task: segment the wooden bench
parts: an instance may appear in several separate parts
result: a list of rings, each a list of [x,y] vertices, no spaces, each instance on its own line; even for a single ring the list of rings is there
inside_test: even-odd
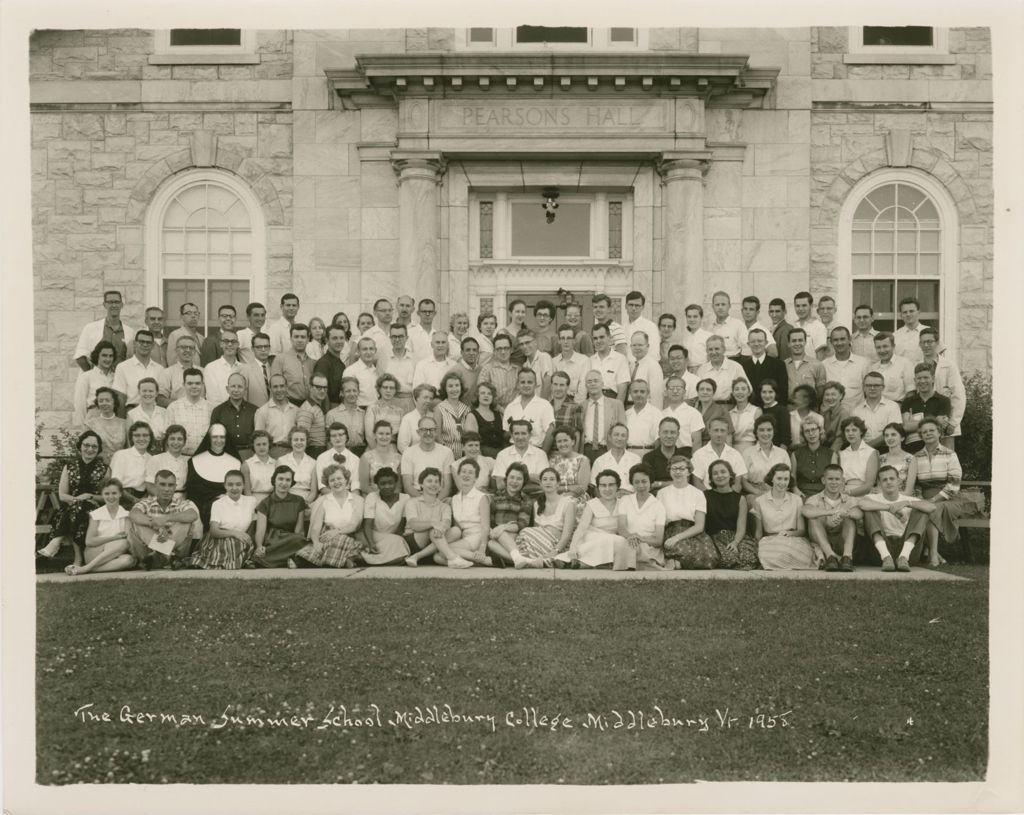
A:
[[[962,517],[956,520],[959,528],[990,528],[990,523],[991,491],[991,481],[961,481],[961,487],[962,491],[964,488],[981,490],[985,498],[985,508],[982,510],[983,514],[979,516],[969,517]]]

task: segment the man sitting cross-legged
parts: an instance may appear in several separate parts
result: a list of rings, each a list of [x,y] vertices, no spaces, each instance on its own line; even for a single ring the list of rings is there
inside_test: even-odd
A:
[[[918,563],[922,547],[922,538],[929,521],[928,515],[936,509],[935,503],[902,494],[899,490],[899,474],[894,466],[882,466],[878,472],[880,491],[870,493],[860,498],[859,505],[864,513],[864,525],[881,558],[883,571],[909,572],[911,562]]]
[[[149,569],[158,555],[167,568],[180,568],[191,551],[193,523],[200,517],[196,505],[188,498],[175,496],[177,482],[174,473],[168,470],[161,470],[154,475],[155,496],[144,497],[134,505],[129,516],[127,527],[127,537],[129,552],[144,569]],[[159,546],[170,541],[173,547],[170,555],[156,552]]]
[[[858,499],[844,492],[845,481],[842,468],[836,464],[830,464],[824,468],[821,480],[824,490],[806,499],[801,513],[808,521],[808,530],[811,541],[819,547],[825,558],[825,571],[854,572],[852,559],[856,533],[856,522],[864,516],[858,506]],[[836,554],[836,548],[841,547],[842,555],[841,561]]]

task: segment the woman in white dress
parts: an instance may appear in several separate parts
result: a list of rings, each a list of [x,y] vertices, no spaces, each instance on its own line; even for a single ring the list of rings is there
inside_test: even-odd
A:
[[[665,507],[651,492],[651,485],[654,479],[653,471],[644,464],[632,466],[629,472],[629,478],[634,492],[620,498],[620,532],[636,552],[636,568],[662,570],[665,566],[665,555],[663,549],[666,515]]]
[[[359,462],[359,484],[363,492],[368,494],[376,489],[375,477],[377,472],[384,468],[388,468],[400,472],[401,456],[394,447],[392,426],[389,421],[381,419],[377,421],[372,430],[373,443],[363,454]]]
[[[454,568],[462,568],[460,560],[487,566],[492,565],[492,559],[485,554],[490,528],[490,502],[488,496],[476,487],[480,466],[474,459],[465,459],[456,472],[457,493],[451,499],[453,524],[444,540],[437,540],[438,552],[434,554],[434,561],[440,565],[447,565]]]
[[[610,567],[616,570],[636,569],[636,551],[619,532],[619,517],[621,513],[618,495],[622,480],[616,471],[608,469],[597,474],[596,481],[598,496],[588,502],[574,533],[568,550],[558,556],[555,560],[569,563],[572,568],[584,568]]]
[[[847,444],[833,456],[833,462],[842,466],[845,483],[845,493],[855,497],[863,496],[875,489],[879,464],[877,451],[865,444],[864,439],[867,429],[863,419],[857,416],[851,416],[841,420],[840,433]]]
[[[278,458],[278,464],[287,466],[295,473],[291,493],[300,497],[310,505],[316,500],[319,491],[316,481],[316,460],[305,453],[309,433],[303,428],[293,427],[289,433],[288,439],[292,450]]]
[[[515,547],[510,552],[515,568],[542,568],[554,565],[553,558],[567,550],[575,527],[576,515],[576,501],[571,493],[561,492],[560,473],[553,467],[547,467],[539,474],[541,493],[534,502],[532,525],[520,531],[515,540]]]
[[[362,552],[362,557],[368,565],[391,565],[401,563],[410,553],[409,546],[402,536],[405,524],[404,511],[409,495],[399,492],[401,480],[396,468],[382,467],[373,476],[374,489],[368,492],[364,501],[364,518],[362,528],[356,537],[365,541],[367,546]]]
[[[917,485],[917,457],[903,449],[902,445],[908,435],[902,423],[892,422],[883,429],[883,441],[887,450],[879,455],[879,469],[884,466],[893,466],[897,471],[899,482],[899,490],[902,495],[914,496]]]
[[[755,537],[758,541],[758,558],[764,570],[812,570],[818,568],[818,553],[806,536],[806,522],[803,516],[801,499],[790,490],[791,472],[788,464],[779,464],[772,467],[765,479],[771,486],[770,491],[760,496],[754,501]]]
[[[732,446],[742,455],[746,449],[753,447],[756,442],[754,423],[762,412],[759,407],[750,403],[751,388],[749,382],[744,378],[738,378],[733,381],[731,391],[735,405],[729,411],[729,415],[733,428],[733,441]]]
[[[214,500],[210,510],[210,527],[192,560],[193,567],[203,569],[217,569],[236,570],[246,566],[255,567],[251,561],[256,549],[253,537],[254,533],[256,508],[262,498],[244,494],[245,480],[241,470],[231,469],[225,475],[224,482],[225,494]]]
[[[741,476],[743,494],[749,496],[748,501],[752,501],[758,496],[767,492],[770,488],[765,479],[767,472],[776,464],[790,464],[790,456],[785,450],[774,443],[777,429],[775,416],[762,414],[755,422],[755,432],[757,443],[744,452],[743,457],[747,472]]]
[[[110,461],[111,477],[119,482],[123,491],[123,499],[129,509],[138,500],[146,496],[146,477],[148,462],[151,457],[149,452],[153,436],[149,427],[145,422],[139,421],[131,425],[128,434],[131,446],[115,452]]]
[[[156,404],[159,386],[156,379],[148,376],[139,381],[138,388],[139,404],[129,411],[126,418],[129,425],[133,425],[137,422],[145,422],[151,429],[153,436],[153,443],[151,447],[151,452],[157,452],[161,450],[168,423],[166,408],[160,406]]]
[[[75,576],[96,572],[109,572],[127,570],[135,566],[135,558],[128,553],[126,524],[130,512],[121,505],[122,492],[120,483],[115,479],[107,479],[99,487],[104,504],[89,512],[89,523],[85,538],[84,552],[75,543],[75,562],[64,569],[68,575]]]
[[[313,508],[310,519],[309,536],[310,542],[296,553],[294,557],[296,564],[335,568],[352,568],[357,565],[356,558],[368,545],[364,538],[360,539],[357,534],[363,522],[364,510],[363,497],[349,490],[350,474],[347,468],[339,464],[332,464],[324,469],[323,479],[329,491]]]
[[[79,373],[74,387],[72,425],[76,428],[84,427],[87,417],[98,412],[95,403],[97,389],[102,387],[113,388],[115,371],[116,349],[111,342],[104,340],[98,343],[89,356],[93,367],[89,370]]]
[[[278,464],[277,460],[270,456],[270,451],[272,440],[270,434],[262,430],[256,430],[251,437],[251,443],[254,454],[242,464],[241,470],[243,474],[245,485],[244,494],[254,496],[261,500],[269,495],[273,491],[272,476]]]

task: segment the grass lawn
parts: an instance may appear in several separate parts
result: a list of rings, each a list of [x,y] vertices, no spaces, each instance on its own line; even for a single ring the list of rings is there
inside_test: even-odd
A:
[[[988,662],[988,579],[983,566],[953,568],[973,582],[927,583],[758,582],[326,581],[220,581],[124,582],[38,585],[37,776],[38,783],[559,783],[580,784],[752,780],[958,781],[983,780],[987,758]],[[387,723],[399,711],[447,705],[456,713],[495,717],[474,723]],[[381,727],[335,721],[320,729],[333,704],[372,718],[380,708]],[[525,708],[535,708],[538,716],[569,718],[572,729],[516,725]],[[306,715],[306,725],[272,724],[267,719]],[[680,722],[665,727],[654,706]],[[219,727],[226,707],[238,720]],[[160,713],[178,715],[178,725],[160,721]],[[628,711],[642,711],[643,730]],[[134,720],[119,721],[126,704]],[[182,713],[203,717],[186,724]]]

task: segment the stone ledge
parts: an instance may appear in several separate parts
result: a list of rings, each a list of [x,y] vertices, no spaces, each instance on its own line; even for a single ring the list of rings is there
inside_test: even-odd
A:
[[[883,65],[887,64],[900,65],[953,65],[957,63],[955,55],[931,54],[895,53],[893,54],[844,54],[842,60],[844,64],[863,65]]]
[[[204,65],[259,64],[261,60],[259,54],[200,54],[164,54],[150,55],[147,62],[151,65]]]

